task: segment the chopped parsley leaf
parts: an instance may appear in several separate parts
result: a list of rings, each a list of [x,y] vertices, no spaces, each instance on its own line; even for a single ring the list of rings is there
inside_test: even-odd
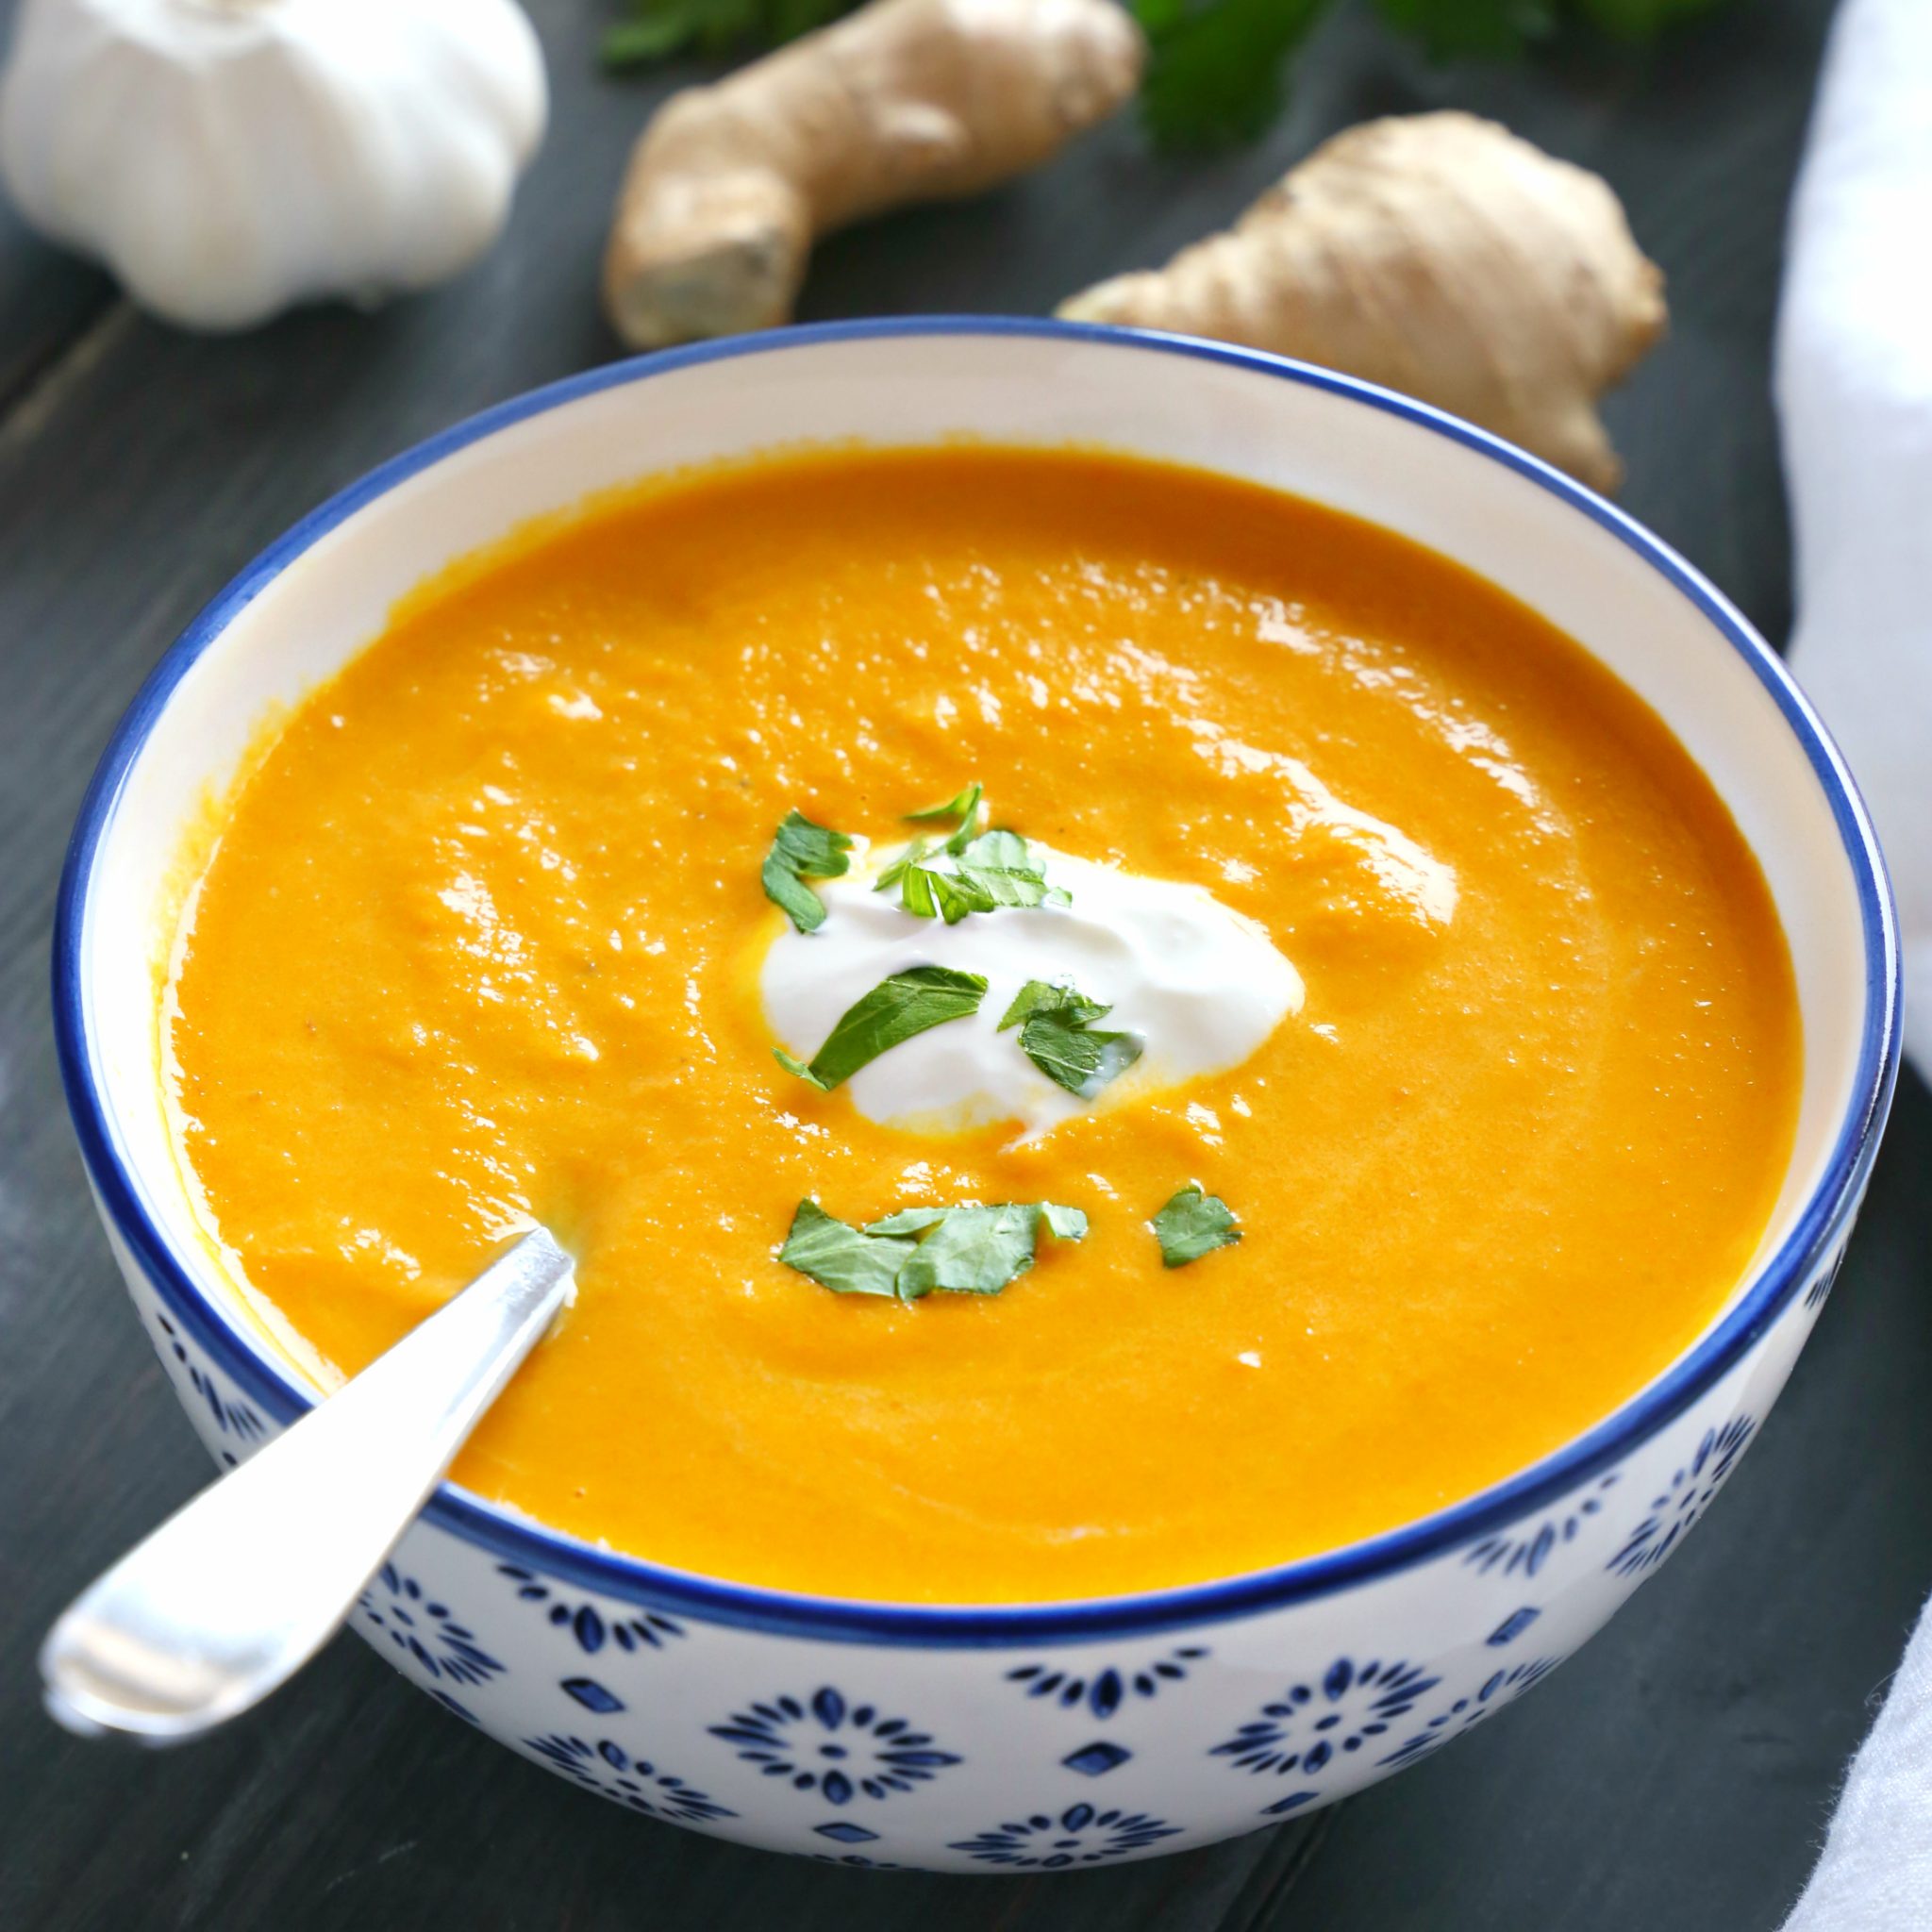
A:
[[[1219,1197],[1205,1193],[1198,1184],[1190,1183],[1175,1192],[1149,1224],[1160,1247],[1163,1262],[1169,1269],[1186,1265],[1219,1248],[1240,1241],[1243,1237],[1229,1208]]]
[[[934,1026],[977,1013],[989,983],[981,975],[936,966],[920,966],[889,976],[847,1009],[808,1064],[775,1047],[774,1054],[782,1067],[823,1091],[830,1091],[879,1055]]]
[[[907,1208],[859,1229],[827,1215],[810,1200],[801,1201],[777,1259],[836,1292],[884,1295],[909,1303],[935,1291],[995,1295],[1033,1266],[1041,1225],[1057,1240],[1083,1240],[1089,1224],[1083,1210],[1050,1203]]]
[[[848,855],[854,841],[849,836],[818,824],[793,808],[779,826],[760,872],[765,895],[784,911],[797,930],[806,934],[819,929],[826,916],[824,905],[804,880],[808,877],[831,878],[846,874],[850,865]]]
[[[1142,1044],[1132,1033],[1096,1029],[1093,1023],[1109,1013],[1111,1006],[1094,1001],[1072,988],[1033,979],[1023,988],[999,1024],[1002,1031],[1019,1024],[1021,1048],[1041,1072],[1071,1093],[1090,1101],[1141,1057]]]

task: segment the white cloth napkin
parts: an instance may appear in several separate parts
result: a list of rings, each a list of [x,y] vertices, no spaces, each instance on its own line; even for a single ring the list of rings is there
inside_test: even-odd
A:
[[[1922,1073],[1932,1078],[1932,0],[1845,0],[1835,23],[1792,212],[1777,349],[1776,389],[1795,538],[1798,621],[1789,660],[1847,756],[1874,815],[1891,872],[1906,945],[1906,1048]]]
[[[1775,377],[1796,548],[1798,623],[1790,660],[1857,775],[1887,853],[1899,903],[1906,958],[1905,1045],[1921,1073],[1932,1078],[1932,0],[1844,0],[1835,23],[1792,214]],[[1927,1932],[1932,1926],[1932,1607],[1925,1611],[1871,1733],[1853,1763],[1816,1872],[1787,1924],[1786,1932]]]

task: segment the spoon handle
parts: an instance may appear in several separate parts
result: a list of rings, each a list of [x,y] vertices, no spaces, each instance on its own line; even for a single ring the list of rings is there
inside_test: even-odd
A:
[[[160,1744],[200,1734],[248,1709],[288,1679],[328,1640],[423,1505],[469,1434],[574,1291],[572,1259],[541,1227],[522,1238],[468,1286],[357,1376],[248,1460],[204,1490],[92,1584],[56,1623],[40,1655],[49,1713],[81,1735],[115,1732]]]

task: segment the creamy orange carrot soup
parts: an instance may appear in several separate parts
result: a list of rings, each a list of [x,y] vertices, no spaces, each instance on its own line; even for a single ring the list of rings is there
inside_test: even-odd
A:
[[[1655,715],[1561,634],[1462,569],[1361,522],[1255,488],[1108,455],[961,448],[808,454],[675,478],[534,528],[426,586],[366,650],[285,720],[236,790],[190,906],[164,1026],[184,1160],[243,1292],[325,1382],[355,1373],[538,1218],[579,1254],[579,1296],[475,1435],[456,1477],[551,1524],[671,1565],[786,1589],[924,1602],[1038,1601],[1177,1584],[1275,1563],[1381,1531],[1493,1483],[1599,1419],[1690,1344],[1750,1265],[1792,1140],[1802,1048],[1787,946],[1760,872],[1711,786]]]

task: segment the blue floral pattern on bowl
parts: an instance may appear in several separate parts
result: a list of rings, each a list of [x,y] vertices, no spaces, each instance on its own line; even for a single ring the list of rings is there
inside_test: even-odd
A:
[[[1821,1271],[1806,1291],[1804,1305],[1807,1309],[1815,1311],[1821,1307],[1831,1292],[1844,1258],[1845,1249],[1841,1246]]]
[[[1467,1551],[1462,1561],[1485,1574],[1535,1578],[1557,1549],[1574,1542],[1592,1518],[1602,1512],[1607,1495],[1621,1480],[1621,1471],[1611,1471],[1595,1481],[1560,1514],[1542,1521],[1531,1531],[1517,1529],[1482,1539]]]
[[[1024,1663],[1005,1672],[1006,1680],[1023,1687],[1029,1698],[1052,1698],[1062,1709],[1084,1706],[1096,1719],[1110,1719],[1129,1696],[1152,1700],[1164,1687],[1186,1680],[1189,1667],[1211,1654],[1205,1645],[1182,1645],[1141,1666],[1123,1669],[1111,1664],[1089,1674],[1038,1661]]]
[[[1562,1659],[1546,1656],[1492,1673],[1474,1691],[1459,1696],[1427,1720],[1425,1726],[1378,1761],[1381,1766],[1395,1767],[1410,1763],[1429,1755],[1487,1718],[1546,1676]]]
[[[559,1595],[548,1581],[525,1567],[505,1563],[497,1565],[498,1574],[515,1582],[519,1600],[545,1606],[548,1623],[568,1629],[581,1650],[590,1656],[600,1652],[608,1641],[626,1653],[663,1649],[669,1641],[685,1637],[684,1625],[659,1612],[641,1610],[608,1618],[589,1602]]]
[[[396,1647],[407,1653],[432,1680],[477,1686],[503,1673],[506,1666],[481,1648],[475,1635],[446,1606],[431,1597],[414,1578],[402,1574],[392,1563],[385,1563],[358,1600],[358,1608],[372,1629],[384,1633]],[[465,1719],[475,1721],[462,1706],[451,1705]]]
[[[901,1717],[883,1715],[873,1704],[850,1704],[842,1693],[827,1685],[804,1700],[789,1695],[753,1704],[710,1729],[711,1735],[734,1745],[741,1759],[759,1765],[764,1776],[786,1779],[800,1792],[817,1791],[826,1802],[842,1807],[858,1794],[876,1801],[908,1791],[963,1760]]]
[[[686,1824],[707,1824],[739,1815],[677,1776],[661,1773],[649,1761],[632,1757],[623,1746],[608,1739],[591,1742],[576,1735],[553,1734],[524,1740],[525,1748],[576,1782],[647,1816]]]
[[[1441,1681],[1423,1666],[1402,1661],[1372,1661],[1358,1668],[1347,1657],[1337,1658],[1316,1683],[1296,1682],[1208,1752],[1253,1774],[1296,1775],[1302,1787],[1264,1808],[1277,1814],[1304,1807],[1319,1796],[1318,1782],[1339,1757],[1356,1754],[1388,1734]]]
[[[1179,1833],[1181,1828],[1142,1813],[1099,1808],[1080,1802],[1056,1814],[1041,1812],[991,1827],[970,1839],[954,1841],[950,1848],[987,1864],[1021,1869],[1060,1870],[1077,1864],[1098,1864],[1144,1849]]]
[[[155,1319],[163,1339],[157,1342],[158,1349],[165,1349],[185,1371],[191,1387],[206,1407],[219,1431],[249,1443],[263,1440],[268,1432],[261,1417],[248,1405],[225,1394],[200,1362],[193,1357],[168,1316],[158,1312]],[[238,1459],[232,1453],[225,1453],[223,1459],[231,1468]]]
[[[1607,1565],[1619,1575],[1634,1576],[1659,1565],[1707,1507],[1755,1432],[1755,1419],[1741,1414],[1721,1426],[1706,1430],[1689,1462],[1676,1471]]]

